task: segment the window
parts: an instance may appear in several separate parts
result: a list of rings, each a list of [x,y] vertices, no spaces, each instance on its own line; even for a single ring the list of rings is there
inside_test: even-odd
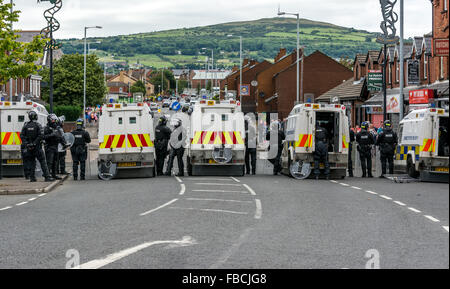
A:
[[[18,122],[24,122],[25,118],[25,116],[23,115],[19,115],[18,118]]]
[[[121,86],[119,89],[119,93],[123,93],[123,88]]]
[[[389,81],[389,85],[390,84],[392,83],[392,79],[391,66],[392,65],[388,64],[388,73],[389,79],[388,77]]]
[[[119,117],[118,120],[119,125],[122,125],[123,121],[122,122],[122,117]]]
[[[428,61],[427,56],[424,56],[424,72],[423,70],[424,79],[427,79],[428,77]]]
[[[399,66],[399,62],[396,68],[396,82],[399,82],[399,69],[400,71]]]
[[[228,121],[228,115],[226,114],[222,114],[222,121]]]
[[[129,119],[129,123],[132,124],[136,124],[136,117],[130,117]]]
[[[441,56],[440,59],[440,77],[441,79],[444,78],[444,57]]]
[[[443,3],[444,3],[443,6],[443,10],[446,11],[447,11],[448,7],[447,8],[448,3],[447,5],[447,0],[444,0]]]
[[[8,114],[7,122],[11,122],[11,118],[12,119],[10,114],[9,116]]]

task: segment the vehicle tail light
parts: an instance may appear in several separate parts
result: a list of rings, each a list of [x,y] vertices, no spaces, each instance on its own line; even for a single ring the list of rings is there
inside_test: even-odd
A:
[[[311,106],[311,104],[305,104],[305,108],[306,107],[310,108]]]
[[[200,103],[201,104],[206,104],[206,101],[205,100],[201,100]]]
[[[109,108],[113,108],[113,104],[108,104],[107,107]]]
[[[26,102],[26,105],[32,105],[32,102]]]
[[[143,105],[143,103],[138,103],[137,105],[138,107],[142,107]]]

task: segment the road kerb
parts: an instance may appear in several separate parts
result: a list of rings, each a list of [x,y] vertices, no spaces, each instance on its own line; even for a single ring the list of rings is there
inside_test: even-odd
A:
[[[64,175],[61,180],[57,180],[53,182],[46,187],[42,189],[34,189],[14,190],[0,190],[0,195],[21,195],[36,194],[47,193],[51,191],[56,187],[64,182],[68,177],[68,175]]]

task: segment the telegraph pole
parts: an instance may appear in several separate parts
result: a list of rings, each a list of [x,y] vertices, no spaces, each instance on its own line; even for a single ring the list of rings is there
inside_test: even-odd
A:
[[[404,113],[404,97],[403,93],[404,89],[404,54],[403,50],[404,28],[404,1],[400,0],[400,64],[401,62],[400,69],[400,111],[399,120],[402,120]]]

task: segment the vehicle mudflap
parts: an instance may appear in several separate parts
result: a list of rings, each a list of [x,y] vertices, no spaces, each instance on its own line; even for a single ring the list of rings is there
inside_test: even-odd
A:
[[[146,167],[148,168],[124,169],[118,169],[117,174],[114,178],[114,179],[118,179],[139,178],[151,178],[155,177],[155,171],[154,167]]]
[[[2,165],[2,176],[7,177],[24,177],[24,169],[23,165]]]

